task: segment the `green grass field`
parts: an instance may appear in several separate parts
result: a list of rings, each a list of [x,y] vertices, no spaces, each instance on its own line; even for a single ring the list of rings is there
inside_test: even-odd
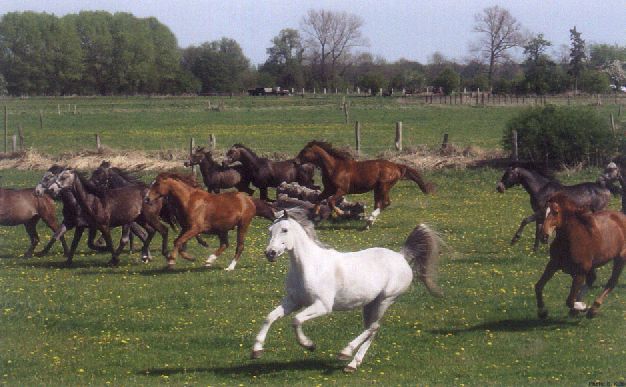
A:
[[[446,297],[435,300],[417,283],[386,313],[380,332],[357,373],[348,376],[341,372],[345,363],[335,359],[338,352],[361,331],[360,311],[331,314],[306,323],[303,329],[318,344],[316,352],[308,352],[296,344],[289,317],[274,324],[266,342],[264,358],[248,360],[253,340],[266,314],[279,304],[288,263],[284,256],[272,265],[264,257],[269,221],[254,219],[240,264],[234,272],[223,272],[235,249],[230,247],[211,270],[201,266],[210,252],[193,242],[189,247],[198,262],[179,261],[174,271],[164,271],[165,261],[161,256],[148,264],[139,263],[139,255],[122,254],[120,267],[107,268],[108,255],[90,253],[82,243],[72,268],[66,268],[58,245],[51,256],[26,260],[20,257],[29,240],[22,227],[0,227],[0,383],[11,385],[252,385],[259,384],[282,385],[587,385],[591,382],[626,384],[626,288],[623,281],[609,297],[597,319],[569,318],[565,302],[570,282],[569,275],[557,274],[544,290],[550,318],[537,320],[533,287],[548,259],[546,245],[535,255],[531,250],[533,229],[529,226],[517,246],[508,244],[522,217],[530,213],[527,194],[519,187],[498,195],[494,187],[502,172],[491,168],[428,171],[425,176],[439,186],[436,195],[424,196],[412,182],[402,181],[391,191],[392,204],[370,231],[362,231],[362,222],[322,223],[317,230],[322,241],[343,252],[377,246],[399,249],[413,226],[424,221],[439,231],[448,246],[443,250],[439,281]],[[343,115],[333,101],[318,99],[309,101],[242,98],[224,112],[204,111],[205,99],[79,99],[80,114],[51,117],[49,127],[37,130],[39,104],[56,108],[56,100],[11,100],[9,106],[22,111],[27,137],[35,148],[54,154],[89,146],[94,132],[101,132],[111,148],[170,149],[175,142],[182,148],[191,134],[199,138],[216,132],[220,146],[234,142],[274,146],[276,150],[295,153],[307,140],[321,136],[338,143],[352,144],[352,128],[342,124]],[[410,143],[437,146],[446,131],[455,143],[497,148],[504,121],[516,112],[516,108],[490,108],[405,106],[365,99],[352,105],[351,117],[372,126],[372,138],[393,138],[393,122],[401,119],[411,130]],[[43,172],[2,170],[2,187],[33,187]],[[568,183],[595,179],[599,170],[589,169],[570,176],[558,176]],[[587,299],[597,295],[610,274],[610,266],[598,270],[599,280]],[[351,196],[372,205],[372,194]],[[52,234],[42,224],[39,229],[43,241]],[[381,145],[371,142],[371,154]],[[620,208],[616,198],[610,207]]]

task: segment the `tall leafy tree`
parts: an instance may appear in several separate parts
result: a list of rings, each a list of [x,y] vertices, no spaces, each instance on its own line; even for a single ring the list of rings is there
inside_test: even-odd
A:
[[[260,72],[269,74],[274,80],[275,84],[287,88],[301,88],[304,84],[303,55],[304,51],[300,35],[298,31],[293,29],[282,29],[278,35],[272,39],[272,46],[267,49],[268,58],[264,64],[259,68]]]
[[[586,61],[587,57],[586,52],[585,41],[581,38],[582,33],[577,31],[576,26],[572,29],[570,29],[570,50],[569,73],[574,79],[575,90],[577,90],[579,78],[586,68]]]
[[[539,34],[528,41],[524,46],[524,52],[526,59],[524,63],[525,71],[525,79],[528,84],[528,89],[538,94],[544,94],[550,90],[550,81],[555,68],[555,64],[545,53],[546,49],[551,46],[551,42],[545,40],[543,34]]]

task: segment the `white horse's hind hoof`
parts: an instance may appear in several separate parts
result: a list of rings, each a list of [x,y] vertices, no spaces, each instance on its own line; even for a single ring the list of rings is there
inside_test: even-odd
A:
[[[251,354],[251,359],[258,359],[262,356],[263,352],[262,348],[261,350],[253,350]]]
[[[575,302],[574,305],[574,310],[578,311],[583,312],[587,310],[587,305],[583,302]]]
[[[343,352],[342,352],[338,354],[337,359],[341,361],[346,361],[351,359],[352,358],[352,354],[347,354]]]
[[[345,367],[343,371],[346,373],[354,373],[356,370],[356,368],[352,366],[349,365]]]

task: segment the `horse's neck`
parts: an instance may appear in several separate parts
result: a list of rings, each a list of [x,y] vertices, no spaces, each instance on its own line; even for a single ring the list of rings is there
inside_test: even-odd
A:
[[[180,206],[185,209],[186,213],[189,205],[189,200],[191,192],[196,189],[192,187],[188,187],[183,183],[173,179],[170,179],[170,187],[172,196],[178,201]]]
[[[101,204],[99,205],[104,205],[99,197],[93,194],[88,192],[84,186],[79,176],[75,176],[74,183],[72,188],[73,194],[77,202],[82,209],[91,217],[95,217],[94,210],[92,207],[93,202]]]
[[[539,173],[528,170],[522,169],[521,174],[522,178],[520,183],[529,194],[535,194],[539,192],[543,187],[551,181],[550,179],[539,174]]]
[[[213,170],[217,169],[218,165],[214,160],[205,155],[201,160],[199,166],[200,164],[200,169],[203,176],[208,176],[212,170]]]
[[[320,163],[318,166],[328,175],[333,173],[335,167],[337,162],[338,161],[325,151],[320,149],[318,152]]]
[[[292,269],[301,276],[301,280],[305,282],[314,281],[318,278],[319,267],[323,265],[328,258],[328,250],[321,247],[311,239],[306,234],[303,230],[299,231],[303,234],[297,239],[293,250],[289,251]]]
[[[246,164],[256,168],[260,167],[260,164],[261,160],[258,156],[248,149],[240,148],[240,155],[242,164]]]

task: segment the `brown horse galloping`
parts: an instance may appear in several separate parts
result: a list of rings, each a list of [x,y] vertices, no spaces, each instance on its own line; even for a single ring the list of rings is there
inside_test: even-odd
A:
[[[160,173],[155,179],[145,197],[147,204],[162,197],[169,196],[175,200],[181,210],[183,219],[180,220],[182,229],[174,244],[174,248],[168,257],[168,267],[172,267],[178,254],[189,261],[194,259],[181,249],[186,241],[201,233],[217,235],[220,241],[220,246],[207,260],[205,266],[210,266],[228,246],[228,231],[237,228],[237,245],[234,259],[226,269],[230,271],[234,269],[242,253],[244,246],[244,238],[252,219],[256,213],[255,204],[250,196],[242,192],[229,192],[217,194],[208,193],[201,188],[192,176],[173,173]]]
[[[425,182],[420,173],[416,170],[404,165],[381,159],[361,161],[354,160],[348,153],[333,148],[331,144],[319,141],[311,141],[303,148],[295,159],[295,163],[304,163],[308,162],[318,166],[321,170],[324,189],[318,199],[318,205],[322,200],[327,199],[329,205],[338,215],[343,213],[336,205],[338,199],[347,194],[374,191],[375,209],[367,220],[367,227],[373,224],[380,212],[390,205],[389,191],[400,178],[407,178],[417,183],[421,190],[425,193],[430,193],[434,191],[434,187],[431,183]]]
[[[571,275],[573,279],[569,295],[566,303],[572,315],[585,310],[586,306],[582,300],[587,290],[592,284],[595,279],[594,269],[603,265],[613,260],[612,274],[603,291],[596,299],[593,305],[588,311],[587,316],[594,317],[597,313],[604,300],[617,284],[619,276],[626,261],[626,215],[616,211],[603,211],[592,213],[587,209],[577,206],[575,202],[562,192],[558,192],[548,200],[545,220],[542,227],[542,235],[545,240],[556,229],[556,237],[550,246],[550,259],[541,277],[535,286],[539,318],[544,318],[548,315],[544,305],[542,292],[545,285],[552,277],[556,271],[561,270]]]
[[[0,225],[5,226],[16,226],[23,223],[31,241],[29,248],[24,253],[25,258],[31,257],[35,248],[39,242],[39,239],[36,227],[39,220],[42,219],[46,225],[55,232],[60,228],[56,218],[55,204],[49,195],[41,196],[36,196],[33,188],[23,189],[8,189],[0,188]],[[62,237],[61,241],[65,253],[67,250],[67,246],[65,241]],[[46,254],[50,246],[43,250],[38,256]]]

